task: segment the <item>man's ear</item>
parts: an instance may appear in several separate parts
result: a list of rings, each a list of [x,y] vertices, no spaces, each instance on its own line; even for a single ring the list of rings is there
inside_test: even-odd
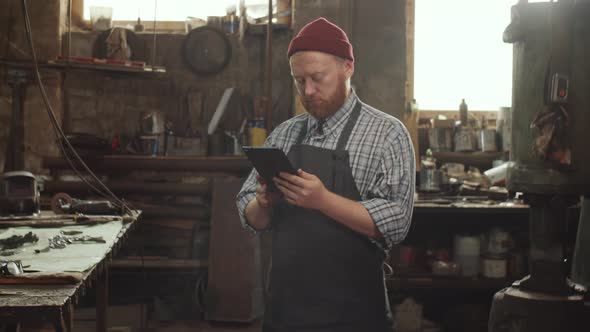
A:
[[[345,59],[343,64],[345,73],[347,79],[350,79],[354,73],[355,66],[353,61],[346,59]]]

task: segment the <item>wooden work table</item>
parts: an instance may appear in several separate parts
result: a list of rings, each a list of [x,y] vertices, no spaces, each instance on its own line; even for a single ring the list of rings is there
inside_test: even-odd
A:
[[[108,265],[114,255],[125,241],[129,234],[136,226],[140,216],[140,211],[129,216],[122,218],[122,227],[114,239],[108,239],[106,243],[108,249],[96,264],[86,271],[77,273],[26,273],[20,276],[31,276],[27,278],[21,277],[8,281],[9,278],[0,278],[0,324],[7,324],[7,331],[18,331],[20,322],[49,322],[55,327],[55,331],[73,331],[74,306],[77,302],[80,295],[89,287],[95,287],[96,291],[97,331],[107,331],[108,285]],[[64,219],[63,218],[53,227],[56,231],[64,228]],[[52,229],[52,226],[45,225],[44,230]],[[5,260],[11,260],[10,256],[1,258]],[[4,221],[0,219],[0,228]]]
[[[511,204],[499,203],[467,202],[463,202],[459,200],[455,202],[444,204],[426,201],[416,201],[414,207],[414,215],[430,215],[434,216],[439,215],[492,215],[496,216],[501,215],[514,215],[527,216],[529,212],[529,206],[524,204]]]
[[[122,173],[127,171],[144,170],[150,170],[162,172],[180,172],[184,171],[191,172],[216,173],[247,174],[252,168],[248,160],[244,157],[223,156],[217,157],[183,157],[161,156],[119,155],[111,155],[107,156],[90,158],[84,158],[85,162],[94,170],[100,173]],[[70,170],[70,165],[65,158],[58,157],[45,157],[43,160],[43,167],[53,170],[66,169]]]

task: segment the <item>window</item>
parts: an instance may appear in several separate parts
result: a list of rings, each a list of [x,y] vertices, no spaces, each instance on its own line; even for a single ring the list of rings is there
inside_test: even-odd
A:
[[[115,21],[135,21],[139,17],[146,22],[154,19],[154,9],[157,8],[157,21],[185,21],[187,16],[196,17],[206,20],[208,16],[222,16],[226,15],[226,9],[231,6],[238,8],[241,0],[157,0],[136,0],[83,0],[84,6],[84,12],[83,16],[85,20],[90,20],[90,7],[95,6],[113,8],[113,15],[112,19]],[[244,3],[248,10],[249,15],[255,18],[268,15],[268,0],[245,0]],[[276,6],[276,0],[273,0],[273,6]]]
[[[479,110],[494,111],[503,106],[511,106],[512,90],[512,44],[507,44],[502,41],[503,32],[510,22],[511,8],[518,0],[416,0],[415,21],[414,94],[421,110],[458,110],[461,99],[465,98],[470,110]]]
[[[139,17],[144,21],[152,21],[154,17],[154,10],[157,4],[157,21],[185,21],[188,15],[189,16],[205,19],[209,16],[222,16],[226,15],[226,7],[233,5],[237,7],[239,0],[158,0],[156,5],[156,0],[84,0],[84,20],[90,20],[90,6],[104,6],[113,8],[113,15],[112,19],[115,21],[135,21]]]

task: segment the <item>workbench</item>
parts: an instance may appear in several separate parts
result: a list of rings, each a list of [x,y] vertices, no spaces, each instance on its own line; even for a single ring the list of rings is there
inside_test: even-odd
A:
[[[68,261],[68,255],[73,256],[71,252],[66,255],[66,249],[76,246],[73,250],[79,252],[82,258],[89,250],[79,246],[96,246],[92,244],[71,244],[65,249],[51,249],[51,252],[63,250],[64,261],[56,264],[54,269],[60,268],[60,263],[72,271],[53,271],[52,264],[43,264],[42,259],[51,260],[49,255],[43,257],[43,251],[36,256],[30,256],[33,251],[32,247],[21,250],[38,262],[31,264],[31,268],[43,272],[26,273],[28,261],[18,255],[2,257],[2,260],[12,260],[21,259],[26,272],[16,278],[0,278],[0,326],[5,324],[8,331],[18,331],[21,322],[41,322],[50,323],[55,327],[55,331],[73,331],[74,306],[89,287],[96,287],[96,331],[107,331],[108,285],[108,265],[113,256],[120,248],[139,221],[141,213],[135,210],[133,214],[124,217],[110,216],[112,220],[107,222],[107,217],[96,217],[90,216],[81,223],[72,215],[52,218],[43,213],[35,219],[18,220],[26,226],[15,227],[12,222],[0,219],[0,227],[4,234],[32,230],[41,234],[58,233],[64,230],[83,230],[89,233],[101,231],[97,227],[109,224],[110,234],[104,237],[105,243],[101,243],[99,250],[92,250],[101,253],[89,259],[89,267],[76,272],[75,265]],[[48,245],[41,243],[43,239],[40,235],[37,248]],[[100,221],[92,223],[93,219]],[[69,257],[74,261],[76,257]],[[50,224],[55,220],[55,225]]]

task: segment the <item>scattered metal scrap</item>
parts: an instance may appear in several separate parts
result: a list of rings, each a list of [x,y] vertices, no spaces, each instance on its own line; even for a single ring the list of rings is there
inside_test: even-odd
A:
[[[48,252],[52,249],[65,249],[68,245],[76,243],[106,243],[103,237],[93,237],[88,235],[80,236],[65,236],[68,235],[79,235],[83,233],[80,231],[61,231],[61,234],[56,235],[49,239],[49,245],[42,249],[36,249],[35,253],[39,254],[40,253]]]
[[[13,261],[0,261],[0,276],[13,276],[18,275],[23,273],[23,266],[20,260],[17,260]]]
[[[21,235],[14,235],[5,239],[0,239],[0,246],[1,244],[3,250],[8,249],[14,249],[19,247],[25,244],[26,243],[34,243],[38,241],[39,240],[37,236],[31,232],[29,232],[23,236]]]
[[[4,250],[0,251],[0,256],[4,256],[4,257],[8,256],[12,256],[17,254],[21,252],[23,250],[16,249],[14,250]]]
[[[71,236],[78,235],[83,233],[82,231],[72,230],[68,231],[62,230],[60,233],[64,235]]]
[[[73,242],[92,243],[106,243],[106,242],[103,237],[94,237],[86,235],[87,236],[78,237],[74,237],[70,238]]]
[[[66,247],[67,245],[72,243],[73,242],[66,237],[62,235],[57,235],[49,239],[49,248],[52,249],[62,249]]]
[[[35,249],[35,252],[36,254],[49,252],[50,251],[50,247],[48,247],[50,246],[46,247],[42,249]]]

